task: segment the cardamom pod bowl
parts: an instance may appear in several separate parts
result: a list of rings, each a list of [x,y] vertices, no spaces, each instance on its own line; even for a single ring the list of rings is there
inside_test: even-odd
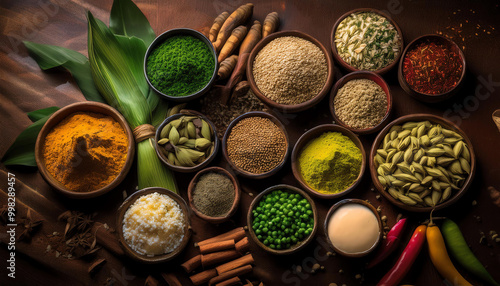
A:
[[[37,138],[35,146],[35,157],[38,169],[45,181],[61,194],[74,199],[85,199],[97,197],[105,194],[119,185],[126,177],[133,163],[135,151],[135,140],[132,132],[125,118],[115,109],[106,104],[88,101],[71,104],[60,109],[51,115],[40,131]],[[67,188],[52,176],[47,169],[43,152],[46,137],[53,128],[67,117],[78,112],[86,112],[99,113],[109,116],[119,123],[125,132],[128,140],[126,160],[120,172],[115,179],[105,186],[100,189],[87,192],[79,192]]]
[[[388,19],[391,24],[395,27],[399,36],[401,45],[400,50],[401,50],[398,56],[394,58],[394,61],[388,65],[380,69],[372,71],[380,75],[382,75],[386,73],[396,66],[401,56],[404,45],[403,36],[401,30],[399,26],[390,16],[383,12],[379,10],[371,8],[359,8],[350,11],[342,15],[334,24],[332,29],[330,41],[332,53],[335,60],[341,67],[350,72],[358,71],[358,69],[352,66],[342,59],[339,54],[337,48],[335,41],[335,36],[337,29],[339,25],[344,19],[352,14],[366,12],[372,12],[380,15]]]
[[[457,44],[448,38],[438,35],[428,34],[430,35],[424,35],[413,40],[404,50],[398,67],[398,80],[400,85],[404,91],[417,100],[427,103],[435,103],[447,100],[457,93],[461,89],[464,84],[464,80],[466,72],[466,65],[465,56],[463,52]],[[428,41],[434,42],[442,44],[459,55],[462,66],[462,72],[459,80],[454,87],[444,93],[436,94],[428,94],[420,92],[410,86],[405,78],[404,62],[407,53],[419,44]]]
[[[323,199],[331,199],[338,198],[347,194],[356,188],[360,183],[366,167],[366,154],[362,143],[358,137],[353,132],[342,126],[334,124],[323,124],[325,125],[320,125],[313,128],[304,133],[298,140],[295,145],[292,152],[291,159],[292,171],[295,178],[306,191],[315,197]],[[347,188],[341,192],[330,194],[321,193],[314,189],[306,183],[301,174],[299,163],[299,156],[305,146],[312,140],[326,132],[339,132],[348,137],[359,149],[362,156],[362,160],[359,173],[355,181]]]
[[[288,156],[290,152],[290,140],[287,132],[285,127],[281,121],[275,116],[269,113],[261,111],[250,111],[239,116],[230,123],[224,135],[222,142],[222,149],[223,155],[225,159],[231,168],[236,174],[246,178],[257,179],[262,179],[267,178],[277,173],[285,165]],[[270,170],[264,173],[252,173],[241,168],[234,163],[230,158],[227,149],[227,141],[232,129],[237,123],[243,119],[251,117],[259,117],[266,118],[270,120],[279,127],[280,130],[284,133],[286,140],[286,152],[281,162],[277,166]]]
[[[376,189],[392,204],[402,209],[413,212],[429,212],[434,209],[437,210],[451,206],[461,198],[469,188],[471,185],[477,168],[476,158],[472,144],[470,140],[463,130],[453,123],[439,116],[428,114],[414,114],[403,116],[389,123],[377,136],[372,146],[370,154],[369,163],[370,172],[373,183]],[[377,154],[377,150],[381,147],[385,137],[394,125],[401,125],[407,122],[418,122],[422,121],[428,121],[433,124],[439,124],[443,127],[459,134],[467,146],[470,154],[470,171],[462,186],[458,190],[454,191],[448,199],[439,203],[432,207],[428,206],[408,205],[394,198],[384,187],[379,180],[376,166],[375,157]]]
[[[317,232],[319,215],[315,204],[313,199],[305,192],[299,188],[284,184],[280,184],[268,188],[263,191],[257,196],[255,197],[250,206],[247,215],[247,223],[249,231],[250,236],[254,243],[267,252],[276,255],[288,255],[293,254],[299,251],[304,248],[313,240],[316,233]],[[314,223],[312,231],[308,237],[287,249],[274,249],[269,247],[259,240],[256,233],[252,226],[253,224],[253,214],[252,212],[257,206],[260,201],[265,195],[274,191],[279,190],[291,193],[299,194],[305,198],[309,203],[311,207],[313,213]]]
[[[336,123],[348,129],[357,134],[364,135],[371,134],[379,131],[389,122],[392,111],[393,102],[392,98],[392,94],[388,85],[383,78],[379,75],[373,72],[367,71],[357,71],[348,74],[341,78],[335,85],[332,89],[330,97],[330,111]],[[387,102],[387,106],[385,115],[379,123],[372,127],[367,128],[363,129],[358,129],[350,126],[342,121],[336,114],[334,101],[337,94],[340,89],[348,82],[355,79],[367,79],[373,81],[381,87],[385,94]]]
[[[240,199],[241,193],[238,181],[229,171],[220,167],[210,167],[202,170],[197,173],[190,182],[188,189],[188,201],[189,205],[195,214],[202,219],[208,222],[216,224],[224,222],[228,220],[236,211],[238,207]],[[202,176],[209,173],[216,173],[221,174],[229,178],[233,184],[234,188],[235,195],[234,200],[230,209],[224,216],[216,217],[209,216],[198,210],[193,200],[193,193],[197,183]]]
[[[143,69],[145,78],[149,85],[155,92],[169,100],[177,102],[185,102],[193,100],[198,98],[205,94],[211,88],[214,83],[217,76],[218,67],[217,60],[217,53],[213,45],[209,39],[204,35],[198,31],[192,29],[186,28],[175,28],[177,29],[172,29],[165,32],[160,35],[151,43],[146,52],[144,59]],[[183,96],[177,96],[170,94],[164,93],[157,89],[157,87],[152,84],[147,74],[147,60],[150,54],[160,45],[167,39],[174,36],[178,36],[179,35],[186,35],[194,37],[204,42],[209,48],[214,60],[214,68],[211,77],[209,81],[202,89],[195,92],[189,95]]]
[[[294,113],[306,110],[316,105],[326,96],[334,82],[335,74],[333,60],[329,51],[321,42],[309,35],[299,31],[283,31],[279,32],[275,32],[258,42],[250,54],[248,60],[246,73],[250,87],[253,92],[264,104],[282,112],[289,113]],[[277,103],[266,96],[260,91],[255,81],[253,73],[253,68],[255,59],[259,52],[270,42],[280,37],[289,37],[287,36],[298,37],[304,39],[318,46],[325,56],[327,67],[328,68],[326,81],[319,93],[309,100],[299,104],[290,105]]]
[[[148,264],[155,264],[169,261],[180,255],[187,245],[191,237],[190,216],[189,207],[183,198],[179,195],[167,189],[156,187],[150,187],[135,192],[126,199],[117,210],[116,229],[120,244],[126,255],[136,261]],[[178,247],[169,253],[158,255],[149,255],[138,253],[128,245],[124,237],[123,230],[123,222],[126,212],[132,204],[134,204],[139,197],[150,194],[152,193],[157,193],[168,196],[176,202],[177,202],[184,215],[185,222],[184,233],[182,240]]]
[[[207,166],[216,156],[219,148],[220,142],[218,138],[216,129],[214,124],[204,115],[197,111],[183,109],[178,113],[170,116],[164,120],[156,130],[155,139],[155,148],[157,155],[162,162],[170,169],[177,172],[186,173],[196,172]],[[196,116],[200,117],[209,124],[212,131],[213,145],[213,150],[211,154],[202,162],[194,166],[184,166],[172,164],[168,159],[164,152],[160,149],[163,148],[158,143],[161,138],[161,131],[168,123],[183,116]]]

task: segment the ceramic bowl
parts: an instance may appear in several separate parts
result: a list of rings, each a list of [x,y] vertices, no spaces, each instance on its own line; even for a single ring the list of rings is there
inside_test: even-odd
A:
[[[367,71],[359,71],[348,74],[340,79],[335,85],[331,92],[330,101],[330,111],[336,123],[348,129],[357,134],[363,135],[377,132],[383,128],[389,121],[392,110],[392,95],[389,87],[382,77],[375,73]],[[343,122],[337,115],[335,111],[334,101],[339,89],[343,87],[346,83],[355,79],[368,79],[373,81],[379,85],[385,93],[387,102],[387,106],[386,113],[382,120],[376,125],[370,128],[360,129],[352,127]]]
[[[476,168],[476,158],[472,144],[466,134],[457,126],[451,122],[441,117],[428,114],[414,114],[401,117],[391,122],[380,132],[372,146],[369,161],[370,175],[371,173],[372,180],[377,190],[392,204],[407,211],[418,212],[429,212],[433,209],[438,210],[449,206],[455,203],[459,198],[463,196],[472,183]],[[433,124],[439,124],[447,129],[455,131],[462,136],[469,150],[471,159],[470,164],[471,170],[469,175],[462,186],[458,191],[454,191],[449,199],[433,207],[429,207],[409,206],[395,199],[387,192],[379,181],[377,171],[375,167],[375,163],[374,158],[386,135],[393,126],[397,125],[401,125],[407,122],[414,121],[418,122],[427,120]]]
[[[331,35],[330,41],[331,47],[335,61],[339,63],[344,69],[351,72],[360,70],[352,66],[343,60],[338,53],[337,48],[335,42],[335,34],[339,25],[345,18],[354,13],[371,12],[378,14],[388,19],[390,23],[394,26],[398,33],[401,41],[401,50],[402,52],[404,46],[403,37],[401,30],[395,21],[388,15],[382,11],[371,8],[358,8],[350,11],[342,15],[335,23],[332,30]],[[375,71],[374,72],[380,75],[385,74],[395,66],[396,66],[401,55],[401,52],[395,59],[392,63],[382,68]]]
[[[255,243],[261,248],[267,252],[272,254],[279,255],[286,255],[296,253],[302,249],[312,241],[316,233],[318,225],[318,214],[317,209],[314,202],[305,192],[298,188],[292,186],[286,185],[276,185],[265,190],[258,195],[252,202],[249,208],[247,216],[247,223],[249,230],[250,236]],[[308,237],[290,248],[281,250],[271,248],[267,246],[262,242],[258,238],[255,232],[251,226],[253,225],[253,216],[252,211],[257,205],[260,201],[265,195],[270,193],[275,190],[279,190],[286,191],[292,193],[297,193],[303,196],[309,203],[313,212],[314,222],[313,230]]]
[[[360,182],[366,167],[366,156],[364,148],[361,142],[357,136],[349,130],[342,126],[331,124],[324,124],[311,129],[301,136],[296,143],[293,149],[291,159],[292,171],[294,176],[301,186],[313,196],[323,199],[331,199],[340,197],[346,195],[355,188]],[[359,148],[362,155],[362,161],[359,175],[355,181],[347,188],[339,193],[329,194],[320,193],[308,185],[304,180],[300,171],[298,159],[303,148],[312,140],[326,132],[339,132],[346,136]]]
[[[424,35],[414,40],[407,46],[403,52],[401,60],[399,64],[398,73],[398,80],[403,90],[416,99],[428,103],[434,103],[443,101],[450,98],[454,95],[460,90],[463,85],[466,69],[466,64],[465,57],[462,51],[455,42],[442,36],[436,35]],[[451,89],[443,93],[437,94],[428,94],[417,91],[412,87],[408,83],[405,78],[404,74],[405,72],[403,67],[405,58],[407,53],[419,44],[427,41],[436,42],[444,45],[451,50],[457,52],[461,60],[462,66],[462,72],[459,80],[455,86]]]
[[[224,157],[235,173],[244,177],[255,179],[263,179],[271,176],[278,172],[285,164],[287,158],[290,152],[290,141],[285,127],[278,118],[266,112],[258,111],[251,111],[239,116],[230,123],[227,129],[223,138],[222,145],[222,149]],[[227,150],[227,141],[232,129],[237,123],[243,119],[251,117],[260,117],[269,119],[278,126],[285,135],[287,144],[287,150],[283,159],[281,163],[271,170],[267,171],[268,172],[258,174],[249,172],[243,169],[236,165],[229,157]]]
[[[133,134],[129,127],[127,122],[123,116],[115,109],[105,104],[96,102],[86,101],[88,102],[80,102],[69,105],[56,111],[46,122],[39,133],[36,141],[35,150],[35,157],[38,168],[42,176],[49,185],[62,194],[74,199],[86,199],[100,196],[110,191],[119,185],[124,179],[128,173],[132,165],[134,159],[135,145]],[[69,116],[78,112],[88,112],[104,114],[111,117],[118,122],[125,132],[128,140],[126,160],[120,172],[116,178],[106,186],[96,190],[88,192],[79,192],[69,189],[55,179],[47,170],[43,153],[43,147],[45,143],[45,138],[54,127]]]
[[[116,223],[116,229],[119,241],[126,255],[131,258],[137,261],[148,264],[155,264],[170,261],[179,255],[187,245],[191,236],[189,212],[188,206],[182,197],[171,191],[163,188],[155,187],[150,187],[138,191],[129,196],[121,205],[118,209],[118,213]],[[142,196],[157,192],[156,193],[169,196],[172,199],[177,202],[183,213],[185,218],[184,236],[179,246],[173,251],[169,253],[158,255],[151,255],[153,256],[138,253],[134,250],[126,243],[123,232],[123,220],[126,212],[132,204],[136,202],[136,200]]]
[[[190,183],[188,187],[188,199],[189,205],[195,214],[202,219],[208,222],[216,224],[224,222],[228,220],[236,211],[238,207],[240,199],[241,193],[237,179],[229,172],[223,168],[217,167],[211,167],[202,170],[197,173],[193,178]],[[210,216],[205,214],[199,210],[197,208],[193,201],[193,193],[197,183],[202,176],[212,172],[224,175],[230,179],[234,187],[235,197],[231,208],[224,216],[216,217]]]
[[[307,34],[297,31],[282,31],[271,34],[259,42],[252,51],[248,59],[247,70],[246,74],[247,74],[248,81],[253,92],[263,103],[277,110],[287,113],[291,113],[303,111],[312,107],[321,101],[330,89],[333,83],[335,74],[333,69],[334,67],[333,61],[329,52],[319,41]],[[281,104],[274,101],[265,96],[259,89],[255,81],[253,74],[253,67],[255,58],[258,54],[267,44],[275,39],[282,37],[287,37],[289,36],[298,37],[309,41],[318,46],[325,55],[328,68],[327,79],[322,89],[319,93],[309,100],[299,104],[291,105]]]
[[[143,65],[144,75],[150,87],[157,93],[165,97],[166,99],[177,102],[185,102],[190,101],[196,99],[200,97],[208,91],[214,83],[217,76],[218,67],[217,60],[217,53],[211,42],[208,38],[198,31],[192,29],[186,28],[179,28],[175,29],[172,29],[165,32],[160,35],[151,43],[146,52]],[[212,75],[210,81],[200,90],[193,93],[189,95],[183,96],[176,96],[171,94],[167,94],[162,92],[155,87],[150,81],[147,74],[147,60],[150,54],[160,45],[168,38],[179,35],[186,35],[194,37],[204,42],[209,48],[213,57],[215,63]]]

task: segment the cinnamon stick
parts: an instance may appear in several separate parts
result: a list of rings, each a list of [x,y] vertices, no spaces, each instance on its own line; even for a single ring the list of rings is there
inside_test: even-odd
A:
[[[247,255],[221,265],[217,267],[216,268],[218,274],[221,275],[221,274],[240,267],[254,263],[254,260],[252,254],[247,254]]]
[[[214,285],[216,284],[232,278],[235,277],[251,272],[253,267],[250,265],[246,265],[241,267],[240,267],[224,273],[213,278],[209,280],[209,285]]]
[[[158,286],[159,284],[157,280],[155,278],[150,275],[151,276],[148,276],[146,280],[144,285],[147,286]]]
[[[95,222],[92,228],[92,233],[94,233],[96,237],[98,243],[108,250],[114,254],[118,256],[123,256],[124,252],[119,243],[119,241],[115,234],[110,231],[104,225],[104,224],[97,222]]]
[[[162,278],[166,281],[169,286],[182,286],[181,282],[178,279],[174,273],[161,273]]]
[[[244,237],[244,238],[237,242],[235,246],[236,251],[242,255],[249,251],[249,245],[250,245],[248,237]]]
[[[229,286],[238,284],[242,281],[237,277],[233,277],[233,278],[226,280],[215,285],[218,286]]]
[[[202,254],[206,254],[219,251],[235,248],[235,241],[236,240],[233,239],[229,240],[225,240],[217,242],[214,242],[206,244],[200,245],[200,251]]]
[[[205,255],[201,255],[201,263],[204,268],[217,264],[223,263],[239,257],[242,255],[237,251],[235,250],[225,250],[227,251],[223,251],[211,253]]]
[[[181,263],[181,267],[187,272],[185,273],[189,273],[195,270],[196,269],[200,266],[201,266],[201,255],[197,255],[188,260],[182,264]]]
[[[217,276],[217,271],[214,269],[211,269],[207,270],[191,276],[189,277],[193,284],[197,286],[205,283],[209,281],[213,278]]]
[[[195,246],[199,246],[210,243],[220,241],[232,239],[234,239],[236,242],[246,236],[244,227],[239,227],[237,228],[232,230],[214,237],[198,242]]]

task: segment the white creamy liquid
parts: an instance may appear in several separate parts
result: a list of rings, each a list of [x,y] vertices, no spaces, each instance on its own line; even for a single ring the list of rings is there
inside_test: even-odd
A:
[[[379,238],[380,232],[377,218],[373,212],[367,207],[363,205],[355,203],[349,203],[338,208],[331,216],[328,223],[328,235],[330,240],[334,246],[345,253],[354,254],[361,253],[370,250],[376,243]]]

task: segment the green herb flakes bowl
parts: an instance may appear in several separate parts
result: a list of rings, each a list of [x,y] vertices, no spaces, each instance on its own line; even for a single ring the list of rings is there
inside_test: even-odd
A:
[[[381,75],[386,73],[397,65],[402,53],[404,45],[402,32],[396,22],[389,16],[383,12],[372,8],[358,8],[344,14],[337,20],[332,29],[330,43],[334,59],[345,69],[350,72],[361,70],[369,70]],[[353,39],[345,36],[340,37],[336,37],[338,29],[350,23],[343,21],[350,17],[358,17],[366,13],[373,13],[381,17],[378,22],[369,23],[374,27],[378,25],[383,26],[387,21],[389,25],[393,25],[389,31],[394,31],[394,40],[392,43],[389,39],[384,39],[384,43],[378,43],[368,42],[368,44],[362,43],[355,43]],[[358,27],[354,32],[357,36],[359,31],[359,35],[365,35],[370,32],[365,28]],[[384,53],[375,59],[369,59],[368,56],[373,57],[370,52],[377,53]],[[348,41],[342,45],[345,46],[345,51],[338,50],[337,41],[341,46],[343,41]],[[390,49],[390,46],[384,48],[384,45],[390,45],[394,42],[394,49]],[[361,21],[367,23],[362,17],[353,21]],[[350,48],[350,44],[354,44],[356,48]],[[372,29],[373,33],[377,33],[376,29]],[[346,58],[346,55],[350,55],[350,59]],[[382,62],[378,62],[379,58]],[[348,35],[355,35],[351,33]]]
[[[179,28],[166,31],[155,39],[148,48],[144,60],[144,74],[149,85],[154,91],[170,100],[177,102],[186,102],[198,98],[204,94],[210,89],[214,82],[216,77],[218,68],[217,61],[217,53],[210,40],[198,31],[186,28]]]
[[[267,252],[277,255],[286,255],[296,253],[302,249],[312,241],[316,233],[318,226],[318,212],[314,202],[303,190],[292,186],[285,184],[273,186],[261,192],[251,203],[247,216],[247,223],[251,239],[261,248]],[[254,213],[259,215],[254,218]],[[266,215],[268,210],[270,216]],[[277,198],[279,192],[281,192]]]

